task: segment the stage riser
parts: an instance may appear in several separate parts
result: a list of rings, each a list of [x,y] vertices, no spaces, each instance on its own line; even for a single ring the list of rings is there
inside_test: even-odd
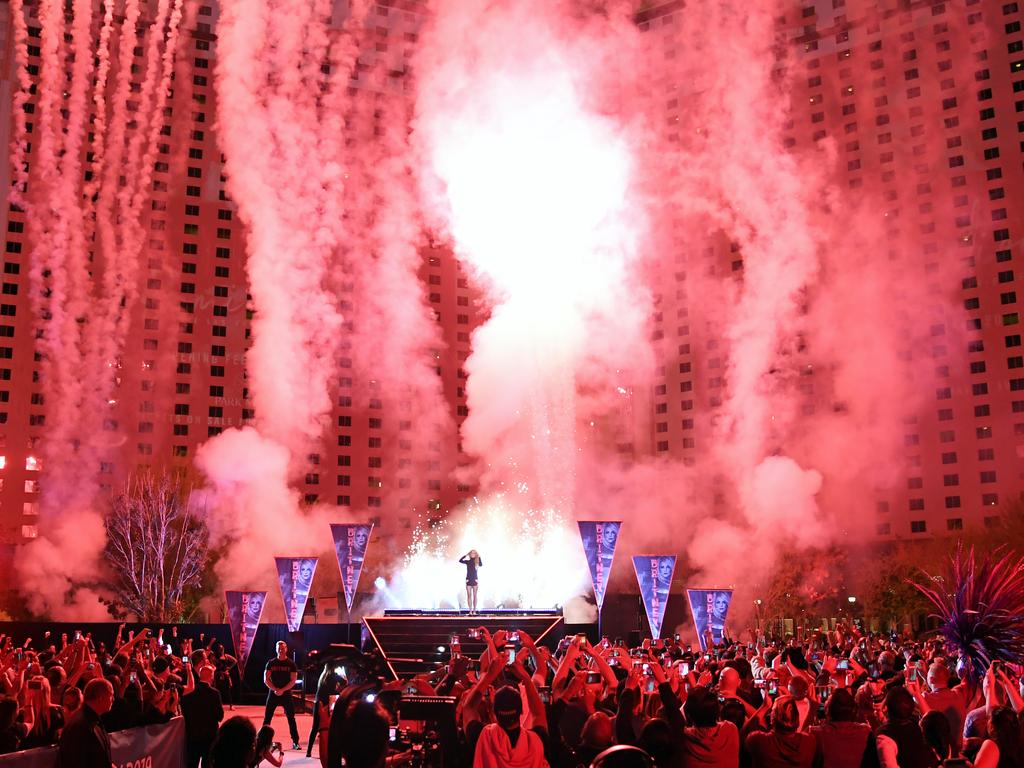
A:
[[[397,677],[406,677],[436,669],[436,662],[447,662],[450,658],[451,637],[456,634],[460,639],[460,652],[474,659],[484,652],[487,644],[469,638],[469,630],[483,626],[492,634],[500,629],[525,631],[533,638],[541,638],[545,644],[556,644],[561,637],[561,615],[479,615],[473,616],[453,614],[449,616],[425,615],[392,615],[363,619],[371,637],[385,658],[421,659],[420,662],[389,662],[391,670]],[[438,646],[445,648],[439,653]]]

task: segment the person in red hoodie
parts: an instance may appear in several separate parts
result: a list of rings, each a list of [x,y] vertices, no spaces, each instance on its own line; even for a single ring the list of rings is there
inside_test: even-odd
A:
[[[518,687],[507,685],[498,689],[493,696],[493,714],[495,721],[485,726],[480,733],[474,753],[473,768],[548,768],[544,747],[547,736],[547,724],[546,711],[531,677],[522,664],[523,658],[518,657],[507,669],[521,685],[527,701],[533,724],[531,729],[522,729],[522,696]],[[520,656],[525,657],[525,651],[521,651]]]

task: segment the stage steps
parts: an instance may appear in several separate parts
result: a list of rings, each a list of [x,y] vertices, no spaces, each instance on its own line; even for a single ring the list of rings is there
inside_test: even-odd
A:
[[[492,633],[500,629],[525,631],[534,639],[552,647],[561,639],[562,616],[560,611],[536,612],[509,610],[482,612],[474,615],[457,611],[387,611],[383,617],[368,617],[363,620],[370,636],[384,657],[391,672],[397,678],[404,678],[435,669],[438,664],[449,661],[452,635],[459,636],[462,654],[477,658],[486,647],[483,641],[471,639],[468,635],[470,629],[483,626]]]

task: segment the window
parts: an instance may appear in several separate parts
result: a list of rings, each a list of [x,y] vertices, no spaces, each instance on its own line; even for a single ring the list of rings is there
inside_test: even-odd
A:
[[[910,522],[910,528],[912,533],[925,533],[927,529],[926,521],[922,520],[918,520]]]
[[[946,522],[948,531],[959,531],[963,530],[963,518],[949,518]]]

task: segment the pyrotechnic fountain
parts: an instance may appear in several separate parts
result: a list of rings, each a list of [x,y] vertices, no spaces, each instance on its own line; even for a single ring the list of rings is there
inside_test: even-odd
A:
[[[691,4],[677,29],[679,55],[656,66],[632,8],[616,3],[435,0],[402,70],[361,60],[375,33],[368,3],[353,3],[341,28],[328,0],[223,0],[218,21],[214,81],[226,187],[247,230],[246,271],[253,318],[245,365],[257,423],[214,436],[194,457],[207,479],[212,532],[231,545],[217,567],[234,588],[271,578],[268,553],[325,540],[326,522],[345,516],[337,509],[301,510],[295,479],[330,422],[340,358],[375,385],[419,438],[456,440],[431,355],[442,342],[417,272],[424,230],[448,244],[483,297],[485,320],[475,329],[464,369],[468,411],[460,436],[480,493],[439,526],[422,518],[412,546],[387,580],[390,601],[423,606],[459,603],[461,570],[454,559],[474,547],[484,556],[481,596],[486,604],[561,605],[587,589],[576,518],[626,518],[624,534],[633,546],[665,546],[722,583],[768,570],[782,545],[822,544],[832,535],[816,503],[823,487],[861,487],[899,444],[901,408],[913,402],[902,379],[864,374],[868,361],[899,366],[900,338],[888,306],[894,284],[888,244],[897,239],[866,202],[861,208],[830,185],[834,148],[826,142],[802,155],[782,149],[788,105],[780,95],[775,29],[781,2]],[[60,605],[69,586],[97,580],[104,533],[96,504],[99,441],[120,438],[109,414],[142,280],[143,222],[161,155],[182,29],[194,22],[182,0],[126,1],[122,9],[76,1],[70,24],[55,2],[40,3],[41,72],[28,205],[33,231],[31,266],[49,422],[43,458],[59,481],[44,486],[42,539],[33,545],[21,574],[40,611]],[[701,470],[667,460],[646,445],[630,467],[617,462],[602,429],[623,417],[622,400],[669,380],[655,362],[678,358],[663,331],[676,321],[680,340],[700,323],[722,348],[695,350],[696,364],[719,368],[721,391],[702,418]],[[24,115],[28,34],[20,1],[12,4],[21,93],[15,97],[14,180],[24,187],[28,132]],[[797,378],[811,368],[807,339],[843,407],[812,417]],[[866,341],[855,346],[832,332],[855,303],[882,306],[861,320]],[[728,240],[736,274],[716,273],[697,257],[711,239]],[[656,419],[693,429],[694,415],[656,411]],[[132,85],[135,50],[145,61],[139,84]],[[92,177],[82,181],[87,136]],[[74,54],[65,93],[64,54]],[[665,136],[664,103],[676,112]],[[141,17],[154,23],[140,38]]]
[[[606,409],[611,393],[587,403],[578,391],[609,388],[607,373],[648,359],[645,325],[651,308],[645,291],[631,282],[647,220],[633,183],[638,164],[624,115],[601,114],[596,106],[604,98],[588,57],[596,40],[570,37],[559,31],[558,13],[535,3],[510,3],[499,9],[442,2],[427,31],[419,61],[414,143],[422,155],[428,205],[453,242],[455,253],[484,289],[490,304],[490,318],[473,333],[473,351],[466,363],[469,416],[462,426],[464,450],[479,461],[481,496],[457,512],[450,524],[447,552],[426,531],[416,543],[405,567],[406,582],[423,584],[425,571],[440,570],[443,555],[474,547],[486,558],[481,585],[484,602],[516,601],[529,606],[552,606],[580,593],[586,572],[575,529],[577,466],[585,442],[577,433]],[[605,344],[599,339],[613,327],[617,344]]]

